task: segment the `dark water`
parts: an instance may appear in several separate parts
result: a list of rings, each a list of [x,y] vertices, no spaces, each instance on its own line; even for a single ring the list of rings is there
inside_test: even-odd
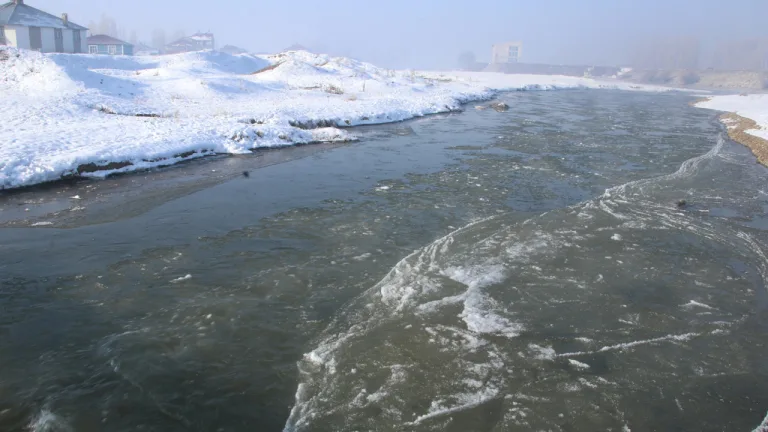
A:
[[[205,161],[103,181],[53,185],[0,196],[0,430],[73,431],[262,431],[753,430],[768,411],[766,256],[767,173],[743,147],[724,141],[711,112],[688,107],[688,97],[599,91],[515,93],[503,97],[514,108],[506,113],[480,111],[358,130],[363,141],[344,146],[311,146]]]

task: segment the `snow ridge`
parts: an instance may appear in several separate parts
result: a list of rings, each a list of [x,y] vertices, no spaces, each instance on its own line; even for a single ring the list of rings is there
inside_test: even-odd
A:
[[[21,187],[71,176],[99,176],[166,165],[206,155],[247,153],[256,149],[306,143],[355,139],[343,128],[356,125],[385,123],[460,109],[464,102],[492,98],[498,91],[573,88],[609,88],[658,91],[664,89],[569,77],[472,73],[423,73],[389,70],[356,60],[294,51],[269,56],[235,55],[213,51],[146,57],[50,54],[0,47],[0,116],[5,124],[0,133],[0,189]]]

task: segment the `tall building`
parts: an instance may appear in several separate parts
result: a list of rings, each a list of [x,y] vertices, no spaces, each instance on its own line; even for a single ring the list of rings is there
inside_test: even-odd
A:
[[[644,40],[637,44],[632,52],[632,56],[631,63],[633,67],[641,69],[692,70],[699,69],[701,46],[700,42],[697,38],[691,37],[672,37],[670,38],[660,38]]]
[[[768,39],[748,39],[744,40],[739,40],[722,42],[716,47],[713,57],[712,65],[715,69],[724,70],[736,70],[759,71],[768,70]]]
[[[522,42],[507,42],[493,45],[492,49],[491,64],[518,63],[522,54]]]

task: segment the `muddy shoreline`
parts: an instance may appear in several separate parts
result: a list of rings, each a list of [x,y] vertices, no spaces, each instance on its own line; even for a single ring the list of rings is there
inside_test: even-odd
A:
[[[755,121],[737,114],[728,112],[719,116],[720,120],[725,126],[728,134],[731,139],[749,148],[756,157],[758,163],[768,167],[768,140],[752,135],[746,131],[760,128]]]

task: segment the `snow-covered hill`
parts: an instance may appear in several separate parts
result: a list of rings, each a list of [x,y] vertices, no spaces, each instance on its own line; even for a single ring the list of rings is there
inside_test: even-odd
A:
[[[244,153],[260,148],[315,142],[353,139],[344,127],[404,120],[413,117],[459,109],[464,102],[492,97],[498,90],[572,88],[576,87],[660,90],[656,88],[565,77],[471,73],[422,73],[386,70],[367,63],[298,51],[260,57],[246,54],[234,55],[212,51],[153,57],[122,57],[87,55],[45,54],[2,47],[0,51],[0,188],[21,187],[73,175],[99,176],[152,167],[217,153]]]

